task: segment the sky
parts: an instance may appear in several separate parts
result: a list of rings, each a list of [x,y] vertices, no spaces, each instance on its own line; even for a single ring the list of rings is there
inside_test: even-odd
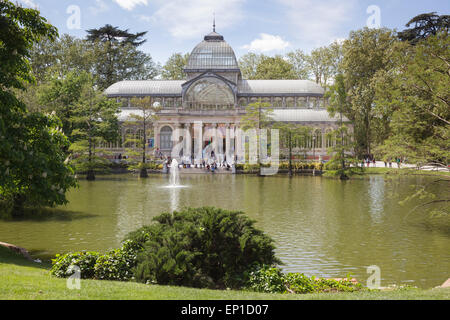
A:
[[[450,14],[450,0],[444,0],[273,0],[68,0],[15,0],[24,6],[38,8],[43,16],[58,29],[60,34],[65,33],[82,38],[86,37],[86,30],[109,24],[134,33],[148,31],[146,44],[142,45],[141,50],[151,55],[155,62],[165,63],[173,53],[188,53],[212,31],[214,15],[216,19],[216,29],[234,49],[238,58],[249,52],[262,53],[269,55],[282,54],[298,49],[308,52],[317,47],[328,45],[334,41],[347,38],[350,32],[365,27],[386,27],[398,30],[405,30],[405,24],[413,17],[421,13],[436,12],[440,14]]]

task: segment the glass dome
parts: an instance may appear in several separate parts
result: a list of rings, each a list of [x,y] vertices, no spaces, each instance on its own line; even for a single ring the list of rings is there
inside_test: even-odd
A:
[[[195,47],[190,56],[186,70],[206,70],[210,69],[227,70],[238,70],[239,68],[235,53],[229,44],[225,42],[223,36],[215,32],[213,32],[205,37],[204,41]]]

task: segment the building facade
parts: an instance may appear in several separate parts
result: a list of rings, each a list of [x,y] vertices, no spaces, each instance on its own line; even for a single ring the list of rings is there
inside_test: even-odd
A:
[[[123,103],[120,121],[125,122],[133,114],[140,114],[130,103],[130,99],[138,97],[151,97],[153,103],[162,108],[154,125],[154,136],[151,140],[153,147],[158,149],[167,156],[172,156],[176,147],[175,154],[189,162],[197,160],[191,155],[200,154],[204,157],[213,150],[215,155],[224,155],[228,159],[238,159],[242,157],[242,120],[248,105],[259,101],[270,104],[273,109],[272,120],[310,126],[314,132],[310,139],[296,149],[305,151],[306,158],[327,159],[327,149],[335,143],[327,134],[339,126],[338,119],[330,117],[327,111],[323,88],[312,81],[302,80],[249,80],[243,79],[234,50],[215,29],[197,45],[192,52],[185,70],[187,80],[177,81],[154,80],[142,81],[124,81],[114,84],[104,94]],[[123,128],[123,134],[134,134],[138,136],[143,134],[132,128]],[[200,146],[196,141],[201,141]]]

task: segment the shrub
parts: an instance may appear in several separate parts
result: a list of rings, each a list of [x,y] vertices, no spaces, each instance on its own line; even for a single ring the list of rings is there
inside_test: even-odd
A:
[[[103,255],[96,252],[83,252],[71,253],[63,255],[56,255],[56,258],[52,260],[52,267],[50,273],[55,276],[63,278],[69,277],[72,273],[69,268],[71,266],[78,266],[81,270],[81,275],[83,279],[113,280],[122,281],[128,281],[133,279],[133,275],[137,262],[137,255],[143,248],[143,244],[148,238],[148,234],[143,233],[133,239],[126,240],[121,248],[113,250]]]
[[[94,267],[94,278],[100,280],[105,280],[128,281],[134,279],[133,270],[136,266],[138,253],[142,250],[142,246],[134,241],[129,240],[124,242],[123,246],[121,248],[111,251],[105,255],[99,256]]]
[[[90,279],[94,278],[94,267],[98,258],[100,254],[96,252],[79,252],[75,253],[71,253],[63,255],[56,255],[56,259],[52,259],[52,267],[50,273],[55,276],[62,278],[70,277],[73,273],[70,269],[71,266],[76,266],[80,268],[81,274],[81,279]]]
[[[299,273],[295,273],[283,274],[280,268],[264,265],[262,266],[257,266],[250,273],[249,281],[247,283],[246,289],[253,291],[267,293],[282,293],[303,294],[312,293],[335,292],[353,292],[363,289],[362,285],[351,282],[350,278],[342,280],[326,279],[317,279],[314,277],[307,277],[306,275]]]
[[[289,292],[297,294],[301,294],[312,293],[316,291],[316,287],[313,279],[306,276],[306,275],[299,273],[290,273],[286,275],[286,282],[289,288]]]
[[[262,266],[257,266],[254,270],[250,272],[248,281],[247,285],[247,289],[253,291],[267,293],[286,293],[287,289],[285,276],[279,268],[264,265]]]
[[[149,239],[145,244],[144,249],[138,256],[138,263],[135,274],[138,281],[146,283],[155,283],[163,285],[174,285],[205,288],[239,288],[248,280],[249,266],[255,264],[272,264],[278,262],[274,254],[273,240],[262,232],[254,227],[254,223],[240,212],[234,212],[213,208],[203,208],[195,209],[189,208],[172,214],[166,213],[154,219],[156,224],[146,227],[131,235],[130,238],[137,237],[141,234],[149,233]]]

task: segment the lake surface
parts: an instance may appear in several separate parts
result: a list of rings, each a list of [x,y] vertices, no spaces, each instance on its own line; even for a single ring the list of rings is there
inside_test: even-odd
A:
[[[283,268],[289,272],[300,272],[321,277],[344,277],[350,272],[364,284],[368,278],[367,267],[373,265],[379,266],[381,270],[382,286],[407,284],[427,288],[440,285],[450,277],[450,234],[448,229],[430,227],[429,220],[420,210],[410,213],[416,202],[402,206],[398,202],[415,190],[413,185],[431,178],[415,177],[397,177],[393,179],[382,176],[374,176],[343,182],[337,180],[318,177],[298,177],[290,178],[282,176],[260,178],[255,176],[214,175],[183,175],[180,182],[188,188],[171,189],[163,188],[169,184],[169,176],[152,176],[147,180],[142,180],[130,175],[119,176],[103,177],[94,182],[80,181],[80,188],[72,191],[69,195],[70,204],[61,209],[63,214],[54,218],[35,221],[0,221],[0,241],[11,243],[27,248],[35,257],[48,257],[54,254],[80,250],[106,251],[120,246],[120,242],[130,232],[150,223],[155,215],[188,206],[193,207],[212,206],[243,211],[256,221],[258,226],[271,236],[276,242],[278,256],[285,264]],[[436,187],[436,192],[447,195],[448,191]]]

